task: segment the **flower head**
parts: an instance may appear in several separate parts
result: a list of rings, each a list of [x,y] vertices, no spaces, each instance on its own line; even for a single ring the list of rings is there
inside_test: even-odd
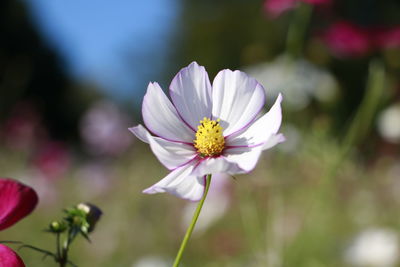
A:
[[[38,197],[36,193],[32,188],[11,179],[0,178],[0,230],[3,230],[11,226],[32,212],[38,201]],[[24,267],[25,265],[19,256],[10,248],[4,245],[0,244],[0,267]]]
[[[203,196],[205,175],[217,173],[237,174],[250,172],[255,166],[262,151],[284,141],[284,136],[278,133],[282,118],[280,105],[282,98],[280,94],[270,111],[257,119],[265,101],[264,89],[256,80],[239,71],[223,70],[218,73],[211,86],[207,73],[203,67],[194,62],[177,74],[170,85],[171,102],[157,83],[150,83],[143,101],[142,112],[145,127],[139,125],[129,129],[140,139],[149,144],[152,150],[161,163],[171,171],[165,178],[142,192],[150,194],[167,192],[182,198],[197,201]]]
[[[22,260],[13,250],[8,247],[4,245],[0,244],[0,267],[25,267],[25,266]]]
[[[22,184],[14,180],[8,179],[0,178],[0,230],[4,230],[17,222],[32,212],[38,202],[38,197],[36,193],[32,188]]]
[[[383,49],[398,48],[400,47],[400,26],[395,26],[397,27],[376,30],[371,33],[372,36],[372,33],[375,37],[373,40],[376,46],[379,48]]]
[[[339,21],[330,26],[324,34],[322,38],[334,55],[340,58],[355,57],[361,57],[369,53],[372,48],[369,35],[367,31],[360,27],[350,22],[344,21]]]
[[[353,266],[389,267],[397,266],[399,258],[399,240],[396,232],[390,229],[380,228],[371,228],[363,231],[357,236],[345,253],[345,260]]]

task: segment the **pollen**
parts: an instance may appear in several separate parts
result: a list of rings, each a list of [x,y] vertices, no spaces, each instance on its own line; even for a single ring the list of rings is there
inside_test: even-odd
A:
[[[209,156],[215,156],[221,154],[225,146],[225,142],[224,138],[222,134],[223,130],[219,123],[220,120],[211,120],[205,117],[200,122],[197,128],[196,137],[194,141],[194,146],[199,154],[204,157]]]

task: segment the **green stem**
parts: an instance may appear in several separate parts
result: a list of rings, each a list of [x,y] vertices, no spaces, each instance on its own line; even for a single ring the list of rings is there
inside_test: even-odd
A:
[[[75,233],[73,229],[68,230],[67,239],[64,244],[61,252],[61,256],[59,259],[59,261],[60,267],[65,267],[68,262],[68,255],[69,247],[73,240],[76,234]]]
[[[61,257],[60,242],[60,233],[56,233],[56,252],[57,258],[60,258]]]
[[[206,180],[205,189],[203,196],[198,205],[194,214],[190,225],[187,230],[176,257],[174,262],[173,267],[178,267],[179,265],[184,251],[193,231],[199,216],[204,202],[206,198],[210,186],[211,180],[211,174],[210,174],[206,176]]]
[[[376,59],[370,62],[369,67],[369,71],[366,91],[362,101],[354,117],[341,145],[341,156],[345,157],[354,146],[365,139],[370,129],[379,106],[384,94],[386,86],[386,74],[384,65],[380,60]]]
[[[293,58],[299,57],[302,53],[305,37],[306,32],[311,18],[312,12],[312,5],[309,4],[299,3],[301,5],[296,9],[294,11],[293,18],[290,23],[286,39],[286,50],[289,55]]]

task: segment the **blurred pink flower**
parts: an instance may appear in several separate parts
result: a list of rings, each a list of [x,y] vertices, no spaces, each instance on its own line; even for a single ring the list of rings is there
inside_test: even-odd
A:
[[[10,116],[6,121],[1,131],[6,145],[13,149],[27,151],[31,151],[35,146],[38,141],[43,138],[47,135],[46,131],[43,126],[41,120],[40,115],[36,109],[33,105],[29,103],[24,102],[16,104]]]
[[[71,160],[69,151],[67,145],[61,142],[57,141],[47,141],[41,146],[35,154],[33,160],[33,165],[46,177],[50,179],[54,179],[59,178],[68,170]]]
[[[36,205],[38,201],[38,197],[35,191],[30,187],[11,179],[0,178],[0,230],[4,230],[17,222],[32,212]]]
[[[302,2],[313,5],[328,4],[332,1],[330,0],[265,0],[264,3],[264,9],[265,13],[273,18],[274,18],[278,17],[287,11],[293,9],[297,6],[298,2]]]
[[[80,124],[80,130],[82,138],[89,152],[96,155],[108,155],[115,156],[125,151],[129,146],[133,139],[126,129],[128,124],[128,119],[127,115],[120,111],[116,105],[110,102],[102,101],[94,104],[86,113],[83,117]]]
[[[13,250],[8,247],[4,245],[0,244],[0,267],[25,267],[25,266],[22,260]]]
[[[323,34],[322,38],[334,55],[340,58],[353,57],[360,57],[365,55],[369,53],[372,49],[368,32],[361,28],[356,25],[346,21],[339,21],[330,26],[327,31]]]
[[[11,226],[23,218],[31,213],[38,203],[38,197],[35,191],[30,187],[11,179],[0,178],[0,230],[3,230]],[[11,249],[4,245],[0,244],[0,267],[23,267],[25,266],[21,258]]]
[[[373,40],[377,48],[384,49],[391,48],[400,47],[400,26],[398,26],[393,28],[387,29],[382,29],[374,31],[371,35],[375,37]]]

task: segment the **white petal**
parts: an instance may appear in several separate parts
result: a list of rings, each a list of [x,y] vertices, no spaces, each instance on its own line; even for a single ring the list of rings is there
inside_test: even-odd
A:
[[[186,199],[193,201],[199,201],[203,195],[204,191],[204,177],[198,177],[190,175],[193,169],[193,164],[189,164],[178,168],[171,172],[164,178],[157,183],[150,187],[144,190],[143,193],[149,194],[162,193],[166,192],[172,194],[181,198]]]
[[[266,150],[273,147],[274,146],[287,140],[283,134],[273,134],[268,140],[268,141],[264,143],[263,147],[262,145],[262,150]]]
[[[244,128],[255,118],[262,108],[265,102],[265,96],[263,87],[254,79],[239,71],[223,70],[218,73],[214,80],[213,85],[212,94],[213,108],[212,112],[215,119],[221,119],[220,125],[224,128],[224,136],[228,136]]]
[[[230,148],[225,150],[224,155],[227,161],[234,163],[247,173],[254,169],[257,163],[260,156],[262,150],[261,147],[256,147],[252,148],[246,147],[238,147],[236,148]]]
[[[171,170],[183,165],[183,164],[187,163],[197,156],[196,151],[193,146],[182,143],[168,141],[164,139],[157,137],[151,136],[149,132],[141,125],[128,129],[137,136],[142,141],[150,144],[151,149],[161,163],[167,168]]]
[[[279,129],[281,124],[282,118],[281,104],[282,98],[281,94],[279,94],[274,104],[271,108],[269,112],[264,115],[256,121],[246,129],[240,132],[234,134],[228,137],[226,141],[227,146],[254,146],[261,145],[267,142],[271,136],[277,133]]]
[[[228,161],[227,160],[224,156],[219,156],[221,157],[213,158],[206,158],[200,161],[199,163],[194,169],[192,174],[196,176],[202,176],[210,174],[221,173],[233,174],[244,173],[245,171],[239,168],[239,167],[234,161],[233,163]]]
[[[143,101],[142,112],[144,123],[149,130],[156,135],[168,140],[173,141],[192,143],[194,139],[194,133],[180,118],[175,108],[166,96],[160,87],[157,83],[150,83]]]
[[[198,65],[195,61],[187,67],[182,69],[175,77],[171,83],[170,88],[170,96],[179,114],[182,118],[192,129],[196,129],[200,121],[205,117],[210,118],[212,110],[211,97],[211,86],[208,75],[204,67]]]

